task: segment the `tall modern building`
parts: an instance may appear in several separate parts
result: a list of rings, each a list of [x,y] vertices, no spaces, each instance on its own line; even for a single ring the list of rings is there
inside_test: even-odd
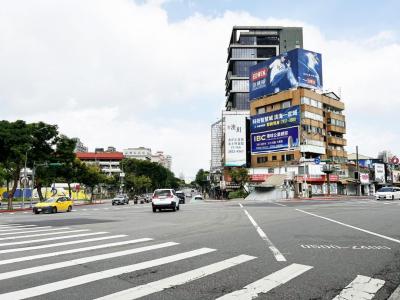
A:
[[[226,81],[226,110],[250,110],[249,95],[249,68],[254,65],[269,58],[296,48],[303,48],[303,35],[301,27],[258,26],[234,26],[232,31],[228,49]]]
[[[222,166],[222,137],[223,131],[222,124],[222,120],[218,120],[218,121],[212,124],[211,127],[211,162],[210,171],[213,172],[218,171],[216,170],[221,170]]]

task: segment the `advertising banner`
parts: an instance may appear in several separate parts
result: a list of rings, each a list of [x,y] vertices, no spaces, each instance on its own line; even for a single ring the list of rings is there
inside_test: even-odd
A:
[[[360,183],[363,184],[367,184],[371,183],[369,181],[369,174],[367,173],[360,173]]]
[[[385,178],[385,168],[384,164],[377,163],[376,162],[374,166],[375,174],[375,181],[379,183],[386,183]]]
[[[290,127],[292,128],[287,128],[256,133],[251,133],[251,152],[255,154],[262,153],[266,153],[278,151],[295,148],[299,146],[299,132],[298,127]]]
[[[300,124],[300,106],[294,106],[292,107],[262,114],[251,116],[251,129],[250,129],[252,133],[259,132],[276,129],[296,126]]]
[[[242,114],[234,115],[230,115],[228,114],[224,116],[225,120],[225,166],[244,166],[246,163],[246,116]]]
[[[302,87],[321,90],[323,89],[322,78],[322,59],[321,54],[298,48],[269,59],[254,66],[250,67],[250,76],[249,81],[250,95],[250,99],[253,99],[293,88]]]
[[[400,183],[400,171],[398,170],[392,170],[393,178],[393,183]]]

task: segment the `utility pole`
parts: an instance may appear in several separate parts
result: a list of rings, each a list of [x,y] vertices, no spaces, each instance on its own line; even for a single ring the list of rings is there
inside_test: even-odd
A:
[[[358,144],[356,147],[356,171],[358,175],[358,178],[356,180],[356,195],[359,196],[360,196],[360,180],[359,165],[359,161],[358,148]]]

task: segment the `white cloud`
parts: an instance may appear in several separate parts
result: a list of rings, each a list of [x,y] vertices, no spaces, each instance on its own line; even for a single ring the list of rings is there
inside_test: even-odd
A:
[[[210,124],[219,116],[224,100],[224,81],[226,69],[226,51],[232,26],[244,24],[304,26],[304,48],[323,53],[325,86],[341,87],[347,109],[349,150],[358,143],[361,152],[374,155],[382,148],[391,148],[394,153],[399,150],[400,142],[394,138],[396,126],[387,124],[400,108],[400,100],[396,96],[397,80],[400,76],[396,58],[400,57],[400,46],[393,31],[378,32],[365,40],[333,40],[326,38],[316,26],[293,20],[255,18],[246,12],[229,12],[213,17],[197,14],[177,23],[169,23],[167,13],[158,0],[140,4],[127,0],[89,0],[41,1],[17,0],[1,2],[0,19],[0,99],[1,103],[0,118],[13,119],[41,120],[59,124],[61,131],[71,136],[79,136],[89,147],[115,145],[118,149],[143,145],[172,154],[175,174],[182,172],[187,176],[193,175],[199,167],[208,168],[210,156]]]

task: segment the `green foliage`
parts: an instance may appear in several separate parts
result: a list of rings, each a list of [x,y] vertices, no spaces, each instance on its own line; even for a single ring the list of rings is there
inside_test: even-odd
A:
[[[132,189],[136,192],[144,192],[147,188],[147,190],[151,190],[159,188],[172,188],[176,189],[180,186],[181,182],[171,171],[157,163],[155,163],[143,160],[131,159],[125,159],[121,162],[121,166],[125,173],[125,182],[129,191]]]
[[[203,169],[199,169],[197,173],[194,181],[196,185],[200,187],[202,191],[204,191],[208,189],[210,185],[210,183],[208,179],[209,173],[208,171],[204,171]]]
[[[244,190],[240,189],[241,190],[233,191],[229,192],[228,197],[230,199],[240,198],[244,198],[248,195]]]
[[[248,172],[246,168],[234,168],[229,171],[229,174],[233,182],[240,185],[241,189],[249,180],[249,177]]]

